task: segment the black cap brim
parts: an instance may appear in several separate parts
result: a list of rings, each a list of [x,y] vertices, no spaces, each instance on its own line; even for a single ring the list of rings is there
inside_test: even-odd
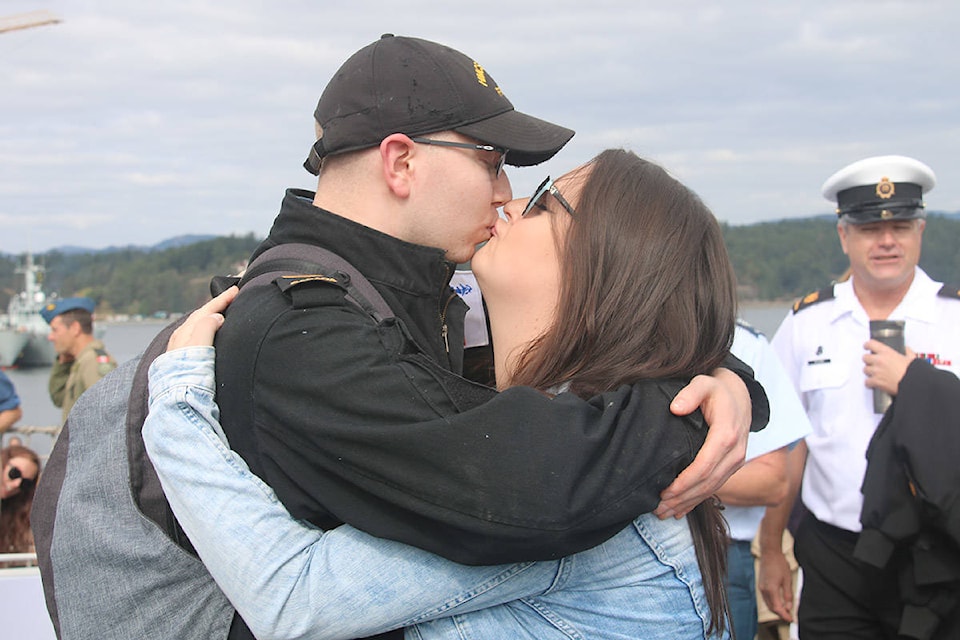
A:
[[[500,114],[474,123],[454,127],[453,130],[487,144],[507,149],[506,164],[513,166],[533,166],[551,159],[576,133],[572,130],[514,110],[510,110]]]

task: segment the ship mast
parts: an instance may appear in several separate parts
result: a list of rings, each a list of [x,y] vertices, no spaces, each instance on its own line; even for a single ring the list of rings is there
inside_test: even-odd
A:
[[[34,263],[32,254],[28,252],[25,257],[24,263],[22,267],[18,266],[15,272],[24,274],[24,286],[23,295],[26,302],[30,303],[42,302],[42,297],[38,295],[41,290],[37,281],[37,276],[43,273],[44,269],[43,267]]]

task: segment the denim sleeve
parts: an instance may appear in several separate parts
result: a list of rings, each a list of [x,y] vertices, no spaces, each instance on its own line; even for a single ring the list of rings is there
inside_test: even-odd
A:
[[[160,355],[150,367],[150,411],[143,428],[144,442],[174,513],[215,580],[258,638],[354,638],[499,604],[547,590],[556,574],[556,563],[544,562],[469,568],[404,544],[374,537],[345,525],[326,532],[292,518],[270,489],[225,442],[214,397],[214,348],[194,347]]]

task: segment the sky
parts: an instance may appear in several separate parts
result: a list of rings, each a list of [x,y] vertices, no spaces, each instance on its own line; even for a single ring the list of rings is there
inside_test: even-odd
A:
[[[301,166],[313,139],[313,110],[325,84],[346,58],[384,33],[422,37],[455,47],[481,63],[519,110],[574,128],[577,136],[553,160],[537,167],[508,170],[516,197],[525,196],[548,174],[558,176],[608,147],[625,147],[661,164],[700,195],[722,222],[745,224],[830,213],[834,207],[819,194],[822,183],[840,167],[869,155],[911,155],[933,167],[939,183],[926,197],[928,210],[960,211],[960,4],[950,0],[883,1],[659,0],[490,0],[479,3],[440,3],[435,0],[230,0],[165,0],[159,3],[124,0],[0,0],[0,18],[46,9],[61,23],[0,34],[0,253],[40,252],[67,245],[92,248],[152,244],[181,234],[267,234],[286,187],[314,189],[316,182]]]

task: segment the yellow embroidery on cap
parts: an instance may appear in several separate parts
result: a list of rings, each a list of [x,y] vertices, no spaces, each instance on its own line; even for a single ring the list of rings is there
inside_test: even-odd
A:
[[[484,68],[476,61],[474,63],[474,67],[476,75],[478,81],[482,86],[487,87],[488,86]]]
[[[895,193],[895,185],[890,181],[888,177],[884,176],[876,186],[876,195],[882,199],[890,199]]]

